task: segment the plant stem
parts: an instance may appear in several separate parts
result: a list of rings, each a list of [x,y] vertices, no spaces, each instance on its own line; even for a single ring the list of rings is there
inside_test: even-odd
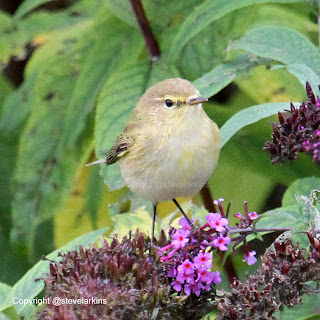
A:
[[[276,232],[283,231],[281,232],[291,231],[294,229],[292,228],[284,228],[280,227],[268,228],[259,228],[257,229],[250,227],[246,228],[234,228],[229,230],[228,233],[228,234],[232,234],[239,233],[239,234],[248,233],[248,234],[260,232]]]
[[[153,34],[149,23],[142,5],[141,0],[130,0],[133,10],[140,28],[142,33],[148,49],[151,56],[151,60],[154,61],[158,59],[160,57],[161,53],[157,42]]]

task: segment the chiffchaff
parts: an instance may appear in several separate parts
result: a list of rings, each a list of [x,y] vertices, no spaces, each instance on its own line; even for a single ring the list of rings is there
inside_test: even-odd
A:
[[[154,206],[152,232],[152,242],[154,235],[154,226],[157,203],[161,201],[173,200],[186,219],[192,224],[177,202],[175,198],[191,196],[200,191],[211,175],[216,165],[220,150],[220,134],[217,125],[207,116],[202,107],[202,103],[208,100],[200,97],[199,93],[192,83],[184,79],[175,78],[165,80],[154,85],[145,92],[134,109],[127,125],[122,133],[116,140],[106,158],[94,162],[87,165],[104,163],[108,165],[118,162],[124,180],[132,191],[151,201]]]

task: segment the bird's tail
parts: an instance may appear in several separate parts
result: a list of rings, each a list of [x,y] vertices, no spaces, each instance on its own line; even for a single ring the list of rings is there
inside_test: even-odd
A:
[[[106,163],[106,159],[101,159],[97,160],[91,163],[87,164],[86,165],[86,166],[90,166],[98,164]]]

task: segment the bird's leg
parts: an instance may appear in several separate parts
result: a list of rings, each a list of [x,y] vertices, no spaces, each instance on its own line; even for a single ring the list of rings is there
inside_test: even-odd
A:
[[[179,204],[176,199],[172,199],[172,200],[175,204],[184,217],[186,219],[190,226],[194,226],[193,225],[191,221],[185,213]]]
[[[156,214],[157,204],[153,204],[153,210],[152,225],[151,243],[151,250],[149,251],[152,251],[154,240],[154,236],[155,222]]]

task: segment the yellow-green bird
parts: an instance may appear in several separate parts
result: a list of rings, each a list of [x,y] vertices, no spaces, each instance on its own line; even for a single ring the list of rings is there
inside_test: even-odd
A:
[[[186,197],[194,195],[201,190],[211,175],[217,163],[221,146],[219,129],[203,110],[202,103],[208,100],[199,96],[199,92],[189,80],[175,78],[162,81],[148,89],[140,99],[133,111],[130,119],[124,130],[118,137],[105,159],[98,160],[87,165],[106,163],[108,165],[118,162],[124,180],[131,190],[153,203],[152,242],[154,237],[154,227],[157,204],[162,201],[173,200],[186,219],[191,223],[176,200],[177,197]]]

